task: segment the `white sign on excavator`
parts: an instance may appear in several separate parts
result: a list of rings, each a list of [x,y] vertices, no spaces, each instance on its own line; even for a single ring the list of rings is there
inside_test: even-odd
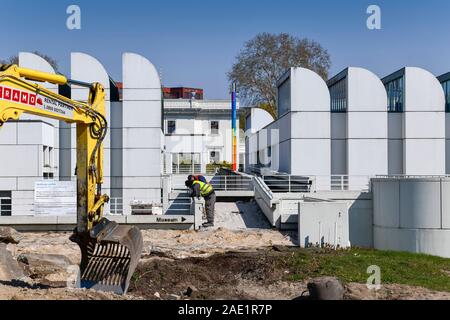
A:
[[[60,115],[71,118],[73,115],[73,108],[70,106],[58,100],[43,96],[17,89],[7,87],[3,86],[0,86],[0,100],[10,101],[19,103],[34,107]]]

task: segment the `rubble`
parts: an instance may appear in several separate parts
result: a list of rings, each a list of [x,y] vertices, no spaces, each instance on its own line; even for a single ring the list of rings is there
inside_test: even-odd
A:
[[[9,227],[0,227],[0,243],[11,244],[19,244],[22,239],[23,239],[23,235],[18,232],[14,229]]]
[[[42,284],[48,285],[54,287],[65,287],[69,278],[73,275],[71,270],[72,262],[66,256],[60,255],[28,253],[25,254],[20,254],[16,260],[22,265],[23,265],[25,270],[29,273],[31,278],[37,278],[42,279]]]
[[[315,300],[343,300],[345,291],[344,287],[340,281],[336,278],[332,277],[322,277],[320,278],[316,278],[309,282],[307,286],[310,294],[310,299]]]
[[[16,260],[15,260],[10,251],[7,250],[7,245],[3,243],[0,243],[0,282],[11,282],[15,280],[20,280],[25,278],[25,273]]]

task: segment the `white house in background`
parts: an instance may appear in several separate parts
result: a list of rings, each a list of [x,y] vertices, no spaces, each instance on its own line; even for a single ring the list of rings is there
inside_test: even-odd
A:
[[[445,99],[441,84],[434,75],[423,69],[412,67],[406,67],[382,79],[385,85],[388,97],[388,126],[389,148],[389,174],[420,175],[445,175],[446,147]]]
[[[207,165],[215,163],[218,164],[225,162],[232,163],[232,141],[231,100],[226,100],[164,99],[164,112],[165,154],[166,158],[165,163],[165,172],[177,174],[180,173],[205,173],[207,170]],[[244,136],[241,137],[238,129],[239,153],[239,164],[244,164],[245,160],[245,149]],[[238,107],[238,119],[244,111]]]

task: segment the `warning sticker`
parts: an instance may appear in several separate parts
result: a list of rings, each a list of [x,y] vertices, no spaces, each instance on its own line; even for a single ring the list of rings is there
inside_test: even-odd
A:
[[[34,107],[62,116],[72,119],[74,110],[71,106],[59,100],[32,93],[25,91],[0,86],[0,100],[10,101]]]

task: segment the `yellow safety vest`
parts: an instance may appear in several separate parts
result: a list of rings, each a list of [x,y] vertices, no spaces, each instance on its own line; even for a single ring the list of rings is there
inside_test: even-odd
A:
[[[212,185],[205,183],[201,181],[194,181],[193,184],[199,184],[200,188],[200,192],[202,197],[208,196],[213,190],[214,192]]]

